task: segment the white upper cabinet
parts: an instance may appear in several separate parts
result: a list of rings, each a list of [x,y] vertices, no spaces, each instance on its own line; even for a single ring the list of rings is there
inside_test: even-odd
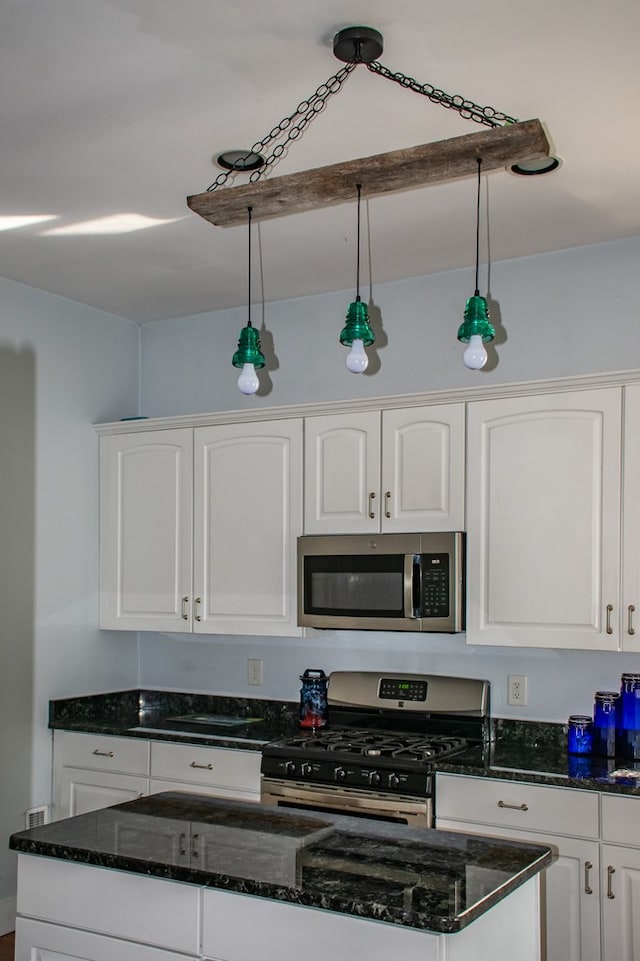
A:
[[[640,651],[640,385],[632,385],[625,388],[624,409],[623,499],[622,518],[623,571],[622,580],[621,634],[622,648],[629,651]]]
[[[464,530],[464,404],[449,404],[432,406],[309,417],[305,421],[305,534]]]
[[[467,642],[477,644],[611,650],[618,650],[620,625],[620,558],[621,407],[622,391],[618,387],[475,402],[468,405],[467,572]]]
[[[302,634],[296,623],[296,542],[302,531],[302,419],[204,427],[195,429],[194,479],[195,502],[194,549],[194,631],[202,633],[281,635]]]
[[[103,436],[100,441],[100,627],[127,630],[190,631],[190,620],[184,618],[191,592],[192,533],[192,473],[193,431],[189,428]]]
[[[101,596],[100,627],[129,630],[270,635],[302,634],[296,623],[295,558],[297,536],[302,532],[302,422],[301,418],[206,427],[151,431],[101,437]]]

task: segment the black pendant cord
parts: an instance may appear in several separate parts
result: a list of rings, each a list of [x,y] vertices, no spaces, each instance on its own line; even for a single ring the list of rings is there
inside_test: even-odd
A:
[[[475,296],[479,296],[479,242],[480,220],[480,206],[481,184],[481,169],[482,159],[477,157],[478,172],[477,175],[477,198],[476,221],[476,255],[475,278]]]
[[[247,211],[248,209],[248,321],[247,326],[252,328],[251,315],[251,278],[252,270],[251,247],[251,234],[252,212],[252,207],[248,206]]]
[[[356,276],[356,301],[361,302],[360,291],[360,220],[361,198],[361,184],[357,184],[357,253]]]

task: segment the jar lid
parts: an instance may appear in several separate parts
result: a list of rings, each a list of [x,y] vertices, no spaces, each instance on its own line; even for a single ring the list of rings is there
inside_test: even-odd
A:
[[[577,724],[581,725],[587,723],[592,723],[592,717],[585,715],[571,715],[568,719],[569,724]]]
[[[611,700],[620,698],[620,693],[611,691],[596,691],[595,694],[595,698],[602,699],[606,699]]]
[[[622,681],[640,681],[640,673],[624,673],[620,676]]]

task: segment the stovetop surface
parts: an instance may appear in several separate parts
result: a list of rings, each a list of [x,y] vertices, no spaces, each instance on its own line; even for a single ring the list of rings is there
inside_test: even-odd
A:
[[[300,736],[280,740],[265,746],[268,752],[295,757],[300,755],[325,757],[337,761],[345,757],[352,763],[360,759],[367,763],[384,759],[393,759],[397,766],[407,763],[412,765],[426,763],[461,750],[468,745],[466,739],[458,736],[435,736],[422,733],[404,733],[392,731],[376,731],[368,729],[352,729],[330,730],[320,729]]]

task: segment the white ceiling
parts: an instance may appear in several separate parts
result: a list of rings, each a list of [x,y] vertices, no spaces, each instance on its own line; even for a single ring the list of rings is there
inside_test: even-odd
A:
[[[143,323],[247,303],[246,227],[214,228],[187,208],[186,195],[203,192],[221,171],[213,161],[221,150],[250,147],[342,65],[333,56],[332,39],[338,28],[363,23],[381,30],[386,44],[380,61],[391,69],[521,119],[541,119],[563,164],[556,173],[528,179],[499,171],[486,177],[491,236],[483,230],[483,259],[500,260],[640,234],[640,126],[638,122],[640,9],[639,0],[535,0],[450,0],[435,5],[419,0],[23,0],[3,0],[0,9],[1,164],[0,175],[0,272],[4,276]],[[274,176],[485,129],[359,67],[270,175]],[[366,244],[363,286],[442,270],[470,266],[470,288],[475,250],[475,184],[473,179],[370,200],[363,215]],[[261,223],[255,234],[257,269],[255,299],[275,300],[355,286],[355,203]],[[138,229],[122,232],[122,214]]]

